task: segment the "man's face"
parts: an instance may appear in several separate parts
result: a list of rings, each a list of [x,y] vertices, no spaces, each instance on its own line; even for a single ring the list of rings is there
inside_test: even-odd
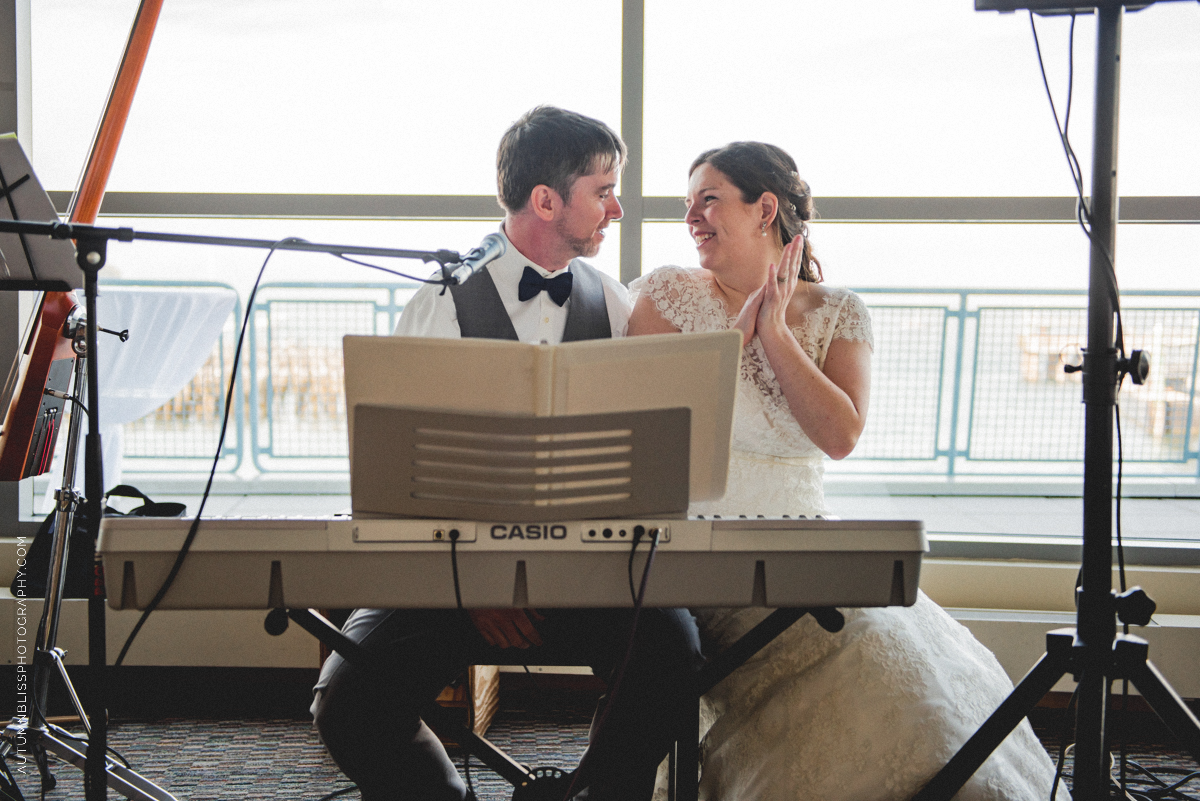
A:
[[[604,230],[612,220],[621,219],[622,209],[614,193],[617,180],[617,173],[615,168],[606,172],[598,172],[577,178],[572,186],[569,203],[565,204],[556,222],[556,232],[566,247],[577,257],[592,257],[597,254],[604,239]]]

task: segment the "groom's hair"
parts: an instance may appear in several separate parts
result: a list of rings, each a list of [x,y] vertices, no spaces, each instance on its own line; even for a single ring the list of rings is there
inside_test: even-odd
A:
[[[622,139],[604,123],[589,117],[552,106],[542,105],[530,110],[510,126],[501,139],[497,154],[498,201],[510,213],[519,212],[526,206],[535,187],[543,184],[553,189],[569,204],[572,185],[578,177],[615,169],[619,172],[624,167],[627,151]]]

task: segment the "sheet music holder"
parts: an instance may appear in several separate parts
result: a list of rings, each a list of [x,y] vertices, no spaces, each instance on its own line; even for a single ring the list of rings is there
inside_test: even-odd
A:
[[[725,491],[741,343],[740,332],[728,331],[533,345],[493,340],[346,336],[343,344],[350,448],[351,495],[354,514],[459,519],[517,519],[525,521],[685,514],[689,500],[718,499]]]
[[[83,274],[76,262],[75,249],[71,241],[17,233],[0,233],[0,287],[12,290],[69,291],[83,287]],[[58,221],[58,214],[35,174],[15,134],[0,134],[0,220],[16,220],[45,223]]]

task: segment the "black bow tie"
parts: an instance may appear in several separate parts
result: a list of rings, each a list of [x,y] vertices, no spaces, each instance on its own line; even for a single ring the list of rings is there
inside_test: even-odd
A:
[[[530,266],[526,266],[518,286],[518,296],[520,301],[526,301],[535,297],[544,290],[559,307],[563,306],[569,297],[572,289],[573,275],[565,270],[553,278],[546,278],[542,276]]]

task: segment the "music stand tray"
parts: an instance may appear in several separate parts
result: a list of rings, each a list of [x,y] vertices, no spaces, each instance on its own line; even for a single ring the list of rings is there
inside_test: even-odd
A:
[[[69,240],[17,233],[0,233],[0,285],[10,290],[69,291],[83,287],[83,274],[76,262],[75,248]],[[59,218],[53,204],[37,178],[15,134],[0,134],[0,220],[15,220],[46,223],[57,222]]]

